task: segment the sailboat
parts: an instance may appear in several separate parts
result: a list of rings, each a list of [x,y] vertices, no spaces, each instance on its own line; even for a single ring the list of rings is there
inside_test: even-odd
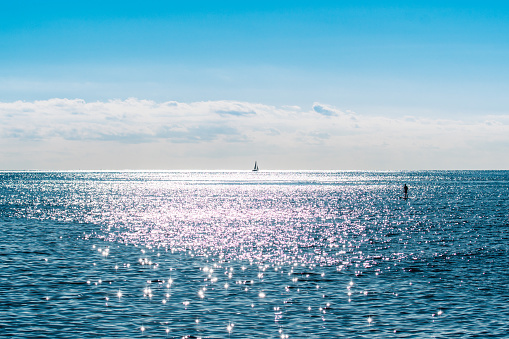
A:
[[[259,170],[256,160],[255,162],[254,169],[251,171],[258,171]]]

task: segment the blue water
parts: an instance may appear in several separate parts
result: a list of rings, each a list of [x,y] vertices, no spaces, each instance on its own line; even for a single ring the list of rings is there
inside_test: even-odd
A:
[[[24,338],[390,338],[462,338],[509,337],[509,171],[338,172],[187,172],[0,172],[0,336]],[[409,186],[409,199],[400,199],[404,182]]]

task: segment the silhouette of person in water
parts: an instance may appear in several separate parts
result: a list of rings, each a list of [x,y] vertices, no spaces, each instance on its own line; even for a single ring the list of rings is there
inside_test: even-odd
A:
[[[408,187],[405,183],[404,185],[404,189],[403,187],[404,191],[404,198],[407,199],[408,197]]]

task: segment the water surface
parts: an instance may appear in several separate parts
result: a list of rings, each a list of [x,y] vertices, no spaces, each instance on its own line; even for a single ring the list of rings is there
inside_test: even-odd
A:
[[[181,172],[0,172],[0,336],[54,338],[140,337],[169,338],[195,337],[208,338],[395,338],[506,337],[509,332],[509,208],[509,171],[340,172]],[[410,187],[410,199],[401,199],[403,183]]]

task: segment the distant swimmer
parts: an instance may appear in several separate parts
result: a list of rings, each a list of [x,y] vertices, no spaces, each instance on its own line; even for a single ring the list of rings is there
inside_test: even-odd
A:
[[[404,185],[404,189],[403,187],[404,191],[404,199],[407,199],[408,197],[408,187],[405,183]]]

